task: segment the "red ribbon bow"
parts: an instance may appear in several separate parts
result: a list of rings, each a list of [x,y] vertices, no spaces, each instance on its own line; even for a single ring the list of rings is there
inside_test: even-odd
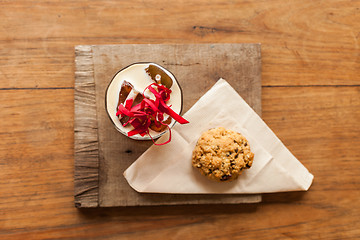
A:
[[[151,85],[147,86],[142,94],[144,98],[138,105],[132,106],[134,100],[130,99],[126,100],[125,105],[121,104],[118,107],[118,111],[115,116],[121,115],[121,117],[128,116],[129,119],[123,126],[131,125],[135,128],[127,133],[129,137],[138,134],[142,136],[149,135],[155,145],[163,145],[169,143],[171,140],[171,130],[168,124],[163,123],[164,117],[164,113],[168,114],[168,115],[181,124],[185,124],[189,122],[188,121],[172,110],[166,103],[170,98],[171,90],[162,85],[156,83],[152,83]],[[160,144],[156,144],[149,132],[149,128],[152,121],[153,121],[156,127],[160,127],[161,125],[165,125],[169,130],[169,139],[165,142]],[[145,97],[144,93],[148,88],[155,97],[155,100],[150,99]],[[153,87],[154,85],[156,89]]]

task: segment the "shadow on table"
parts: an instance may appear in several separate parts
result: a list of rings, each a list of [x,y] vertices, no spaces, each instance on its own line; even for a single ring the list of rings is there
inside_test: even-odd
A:
[[[130,218],[153,218],[167,216],[172,216],[176,217],[178,215],[183,217],[185,216],[204,215],[202,216],[211,215],[227,215],[243,213],[252,213],[258,211],[262,206],[270,204],[291,204],[301,200],[306,193],[307,192],[287,192],[285,193],[279,193],[263,194],[262,202],[260,203],[225,204],[207,204],[185,205],[150,206],[115,207],[83,208],[78,209],[78,210],[82,217],[95,219],[104,218],[119,218],[123,219]]]

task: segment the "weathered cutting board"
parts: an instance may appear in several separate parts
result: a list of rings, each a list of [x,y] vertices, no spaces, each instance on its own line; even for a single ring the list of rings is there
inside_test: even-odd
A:
[[[221,77],[227,80],[258,114],[261,114],[261,57],[260,44],[152,44],[125,44],[123,45],[83,45],[75,47],[75,61],[76,65],[75,82],[75,207],[103,207],[147,205],[194,204],[227,203],[249,203],[261,201],[261,195],[211,195],[191,194],[187,195],[169,194],[144,194],[135,192],[127,183],[122,174],[124,170],[144,152],[153,143],[149,141],[138,141],[129,139],[116,131],[105,111],[105,92],[108,84],[117,71],[134,62],[155,62],[165,67],[174,74],[182,88],[184,101],[183,114]]]

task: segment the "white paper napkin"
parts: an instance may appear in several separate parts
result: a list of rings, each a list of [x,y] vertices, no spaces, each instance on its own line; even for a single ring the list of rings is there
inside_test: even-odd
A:
[[[166,193],[191,193],[195,194],[202,193],[259,193],[293,191],[301,191],[308,190],[314,177],[291,153],[264,122],[224,79],[220,79],[206,94],[202,96],[184,116],[191,123],[184,125],[176,124],[172,130],[172,141],[168,144],[161,146],[153,145],[130,166],[123,174],[132,188],[139,192]],[[237,180],[230,182],[218,182],[212,181],[201,175],[198,170],[192,167],[191,162],[192,152],[196,143],[202,132],[218,125],[241,133],[247,138],[254,156],[253,165],[250,169],[244,170]],[[158,140],[164,141],[169,137],[165,135]]]

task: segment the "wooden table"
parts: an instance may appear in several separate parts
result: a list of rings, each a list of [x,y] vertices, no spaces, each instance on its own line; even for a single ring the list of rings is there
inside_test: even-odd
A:
[[[360,9],[360,1],[334,1],[163,1],[54,1],[0,1],[0,137],[0,239],[256,239],[360,239]],[[262,43],[262,99],[263,119],[294,154],[316,177],[309,192],[270,194],[263,195],[263,203],[240,205],[201,205],[84,209],[80,210],[74,207],[73,191],[74,155],[74,46],[81,44],[162,43],[243,43]]]

